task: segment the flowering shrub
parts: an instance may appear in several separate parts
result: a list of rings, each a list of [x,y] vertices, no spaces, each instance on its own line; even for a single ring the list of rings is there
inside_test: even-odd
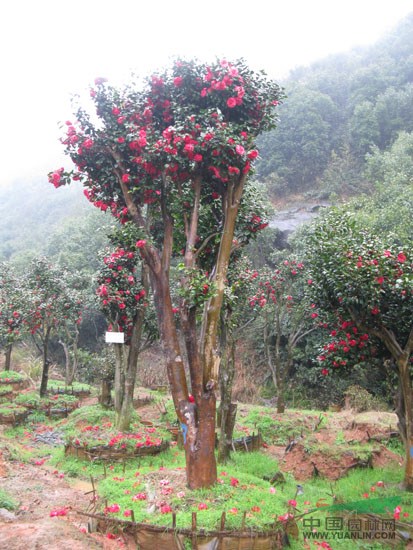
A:
[[[83,427],[80,434],[76,436],[69,436],[68,441],[76,447],[92,448],[100,446],[110,447],[114,449],[123,449],[131,451],[138,448],[145,447],[160,446],[167,433],[152,427],[144,427],[134,424],[135,431],[128,433],[122,433],[114,430],[111,423],[107,423],[104,425],[88,425]]]
[[[116,329],[125,333],[126,344],[129,340],[131,335],[134,320],[138,307],[147,307],[147,299],[146,292],[143,288],[139,278],[137,267],[140,257],[138,251],[138,246],[134,249],[128,248],[118,247],[111,251],[108,250],[106,254],[103,258],[103,266],[100,270],[97,281],[98,286],[96,292],[100,307],[110,323],[109,329],[110,331],[116,323]]]

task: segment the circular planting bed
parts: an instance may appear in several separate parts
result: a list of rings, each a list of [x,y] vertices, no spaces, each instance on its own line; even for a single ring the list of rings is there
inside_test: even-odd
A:
[[[65,445],[65,455],[70,456],[74,456],[80,459],[101,460],[117,462],[142,456],[155,455],[167,450],[169,447],[169,441],[162,441],[160,444],[144,445],[140,447],[136,447],[132,450],[125,447],[123,448],[113,448],[112,446],[106,445],[87,446],[78,444],[72,442]]]
[[[29,412],[26,408],[16,405],[12,403],[4,404],[0,407],[0,424],[16,425],[24,421],[28,417]]]
[[[26,388],[30,385],[29,381],[21,374],[15,371],[2,371],[0,374],[0,393],[3,386],[10,386],[12,389],[12,391],[19,391]]]

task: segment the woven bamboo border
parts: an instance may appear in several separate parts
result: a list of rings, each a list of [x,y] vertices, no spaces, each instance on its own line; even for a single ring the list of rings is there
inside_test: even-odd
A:
[[[70,455],[82,459],[95,460],[122,461],[142,456],[159,454],[169,448],[169,441],[162,441],[160,445],[157,445],[137,448],[133,451],[129,451],[126,449],[114,449],[110,446],[104,445],[93,447],[88,447],[78,446],[72,443],[65,444],[65,455]]]
[[[172,514],[172,523],[171,527],[153,525],[127,520],[112,518],[99,514],[80,511],[75,509],[77,514],[96,520],[98,531],[105,532],[115,529],[122,532],[126,532],[133,535],[138,546],[142,550],[175,550],[180,550],[184,548],[184,539],[189,539],[192,543],[192,549],[219,550],[230,550],[234,549],[247,550],[269,550],[282,549],[285,533],[279,523],[275,523],[273,528],[263,531],[248,529],[245,524],[246,512],[244,512],[241,530],[231,530],[225,529],[226,513],[222,513],[219,530],[213,530],[197,529],[197,513],[193,511],[191,528],[176,528],[176,513]]]

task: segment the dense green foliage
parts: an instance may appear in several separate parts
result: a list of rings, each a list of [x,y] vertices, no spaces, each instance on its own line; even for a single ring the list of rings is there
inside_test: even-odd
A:
[[[308,67],[296,69],[285,83],[288,98],[280,109],[280,123],[276,130],[260,138],[261,160],[258,170],[260,176],[268,181],[275,193],[314,191],[316,187],[321,195],[328,195],[333,192],[343,195],[353,194],[366,186],[363,180],[364,158],[366,154],[376,150],[384,151],[396,141],[401,132],[413,132],[413,14],[409,14],[394,30],[373,46],[355,49],[349,53],[332,56]],[[341,174],[340,180],[330,176],[333,169]]]

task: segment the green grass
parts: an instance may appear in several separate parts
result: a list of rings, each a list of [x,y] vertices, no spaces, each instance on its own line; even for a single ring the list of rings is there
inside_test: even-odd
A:
[[[92,391],[93,387],[88,384],[75,381],[71,385],[66,385],[65,381],[53,380],[49,380],[48,385],[48,390],[66,390],[68,393],[80,391]]]
[[[10,511],[12,511],[17,508],[18,504],[12,496],[4,490],[0,488],[0,508],[4,508]]]

